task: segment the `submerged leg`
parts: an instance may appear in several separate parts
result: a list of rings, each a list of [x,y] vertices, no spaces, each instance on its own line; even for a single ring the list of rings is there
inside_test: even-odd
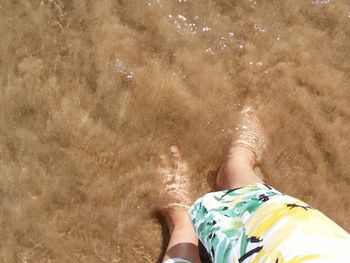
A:
[[[160,195],[160,211],[166,222],[170,234],[170,238],[166,252],[163,261],[174,259],[178,259],[179,260],[174,262],[184,262],[188,261],[194,263],[200,263],[198,244],[198,237],[194,230],[187,212],[191,202],[189,191],[190,184],[189,179],[189,172],[186,162],[182,160],[179,150],[175,145],[170,148],[172,156],[170,160],[164,156],[161,157],[162,161],[160,168],[160,172],[163,177],[164,181],[163,189]]]
[[[251,107],[244,107],[241,112],[239,121],[236,127],[236,134],[232,140],[231,145],[225,160],[221,167],[216,180],[218,190],[225,189],[232,189],[246,186],[246,185],[263,182],[254,172],[253,168],[261,161],[263,153],[266,147],[267,142],[265,133],[254,111]]]

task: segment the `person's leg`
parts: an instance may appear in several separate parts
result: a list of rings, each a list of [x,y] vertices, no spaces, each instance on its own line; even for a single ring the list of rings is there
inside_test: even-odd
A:
[[[163,261],[170,259],[180,258],[181,259],[187,260],[193,263],[200,263],[198,244],[198,238],[191,223],[188,215],[186,210],[182,208],[175,208],[167,211],[165,216],[167,224],[170,234],[170,239],[164,257]]]
[[[247,185],[257,183],[262,183],[262,180],[254,173],[253,169],[254,167],[251,161],[251,153],[247,150],[243,148],[236,147],[235,151],[231,155],[227,157],[222,166],[217,176],[216,182],[218,190],[233,189],[246,186]]]
[[[236,127],[236,134],[232,140],[231,145],[226,158],[220,169],[216,181],[218,190],[227,189],[232,189],[246,186],[247,185],[257,183],[262,183],[262,180],[254,173],[253,168],[261,161],[262,155],[266,147],[267,141],[265,133],[254,111],[251,107],[244,107],[241,113],[240,118]]]
[[[179,152],[176,147],[171,147],[172,156],[172,160],[175,164],[176,168],[172,168],[168,161],[163,156],[163,161],[161,173],[166,182],[164,191],[162,195],[163,203],[161,211],[167,223],[171,235],[167,250],[164,257],[164,261],[173,258],[181,258],[194,263],[200,262],[198,247],[198,238],[187,214],[187,209],[182,208],[177,204],[191,204],[185,199],[189,199],[189,191],[188,172],[186,163],[182,160]],[[222,165],[217,177],[217,187],[220,189],[233,189],[256,183],[262,183],[261,179],[255,175],[253,169],[261,159],[266,145],[265,135],[257,118],[251,108],[245,107],[241,113],[241,117],[236,128],[236,134],[232,141],[227,157]]]
[[[175,145],[170,148],[171,152],[171,161],[164,156],[161,157],[162,161],[160,168],[160,173],[164,181],[163,189],[160,195],[160,211],[166,222],[170,234],[170,238],[167,249],[165,253],[163,261],[174,259],[179,259],[186,260],[193,263],[200,263],[200,260],[198,246],[198,238],[190,221],[187,210],[191,203],[189,191],[190,185],[188,168],[186,162],[182,160],[179,150]],[[179,260],[178,262],[185,262]]]
[[[266,144],[265,134],[253,110],[245,106],[241,112],[236,131],[226,158],[220,169],[216,180],[218,191],[208,193],[197,200],[191,208],[190,213],[194,228],[211,257],[213,262],[245,262],[245,259],[260,251],[262,240],[258,239],[248,231],[245,228],[246,221],[250,216],[270,195],[263,195],[268,191],[269,187],[257,183],[262,183],[261,179],[255,175],[253,168],[261,161],[263,152]]]

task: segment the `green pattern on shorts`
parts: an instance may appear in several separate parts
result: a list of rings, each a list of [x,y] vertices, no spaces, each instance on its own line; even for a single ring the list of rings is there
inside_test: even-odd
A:
[[[245,230],[245,224],[250,217],[262,204],[271,199],[282,194],[268,185],[260,184],[254,184],[242,188],[209,193],[198,199],[190,209],[189,214],[193,225],[200,239],[210,255],[214,263],[219,262],[242,262],[251,255],[257,252],[262,248],[261,241],[258,237],[248,237]]]

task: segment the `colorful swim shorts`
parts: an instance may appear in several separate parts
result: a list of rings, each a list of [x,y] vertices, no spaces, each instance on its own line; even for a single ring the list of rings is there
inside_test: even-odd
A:
[[[189,214],[192,223],[201,241],[206,248],[214,263],[239,262],[279,263],[286,262],[350,262],[350,235],[335,223],[317,210],[297,199],[281,193],[268,185],[259,183],[240,188],[209,193],[198,199],[190,209]],[[189,262],[180,259],[172,262]]]

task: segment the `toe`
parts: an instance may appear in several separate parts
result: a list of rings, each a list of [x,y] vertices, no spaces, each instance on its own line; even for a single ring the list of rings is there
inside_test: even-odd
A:
[[[177,170],[179,170],[183,172],[187,172],[188,170],[188,166],[186,161],[184,161],[179,150],[177,146],[174,145],[170,147],[170,149],[175,165]]]
[[[171,153],[173,157],[176,162],[180,162],[182,159],[180,152],[177,146],[173,145],[170,148]]]
[[[158,172],[161,176],[162,175],[164,182],[165,182],[171,179],[172,177],[172,173],[170,168],[171,168],[169,164],[169,160],[165,155],[161,155],[160,157],[159,155],[158,166]]]

